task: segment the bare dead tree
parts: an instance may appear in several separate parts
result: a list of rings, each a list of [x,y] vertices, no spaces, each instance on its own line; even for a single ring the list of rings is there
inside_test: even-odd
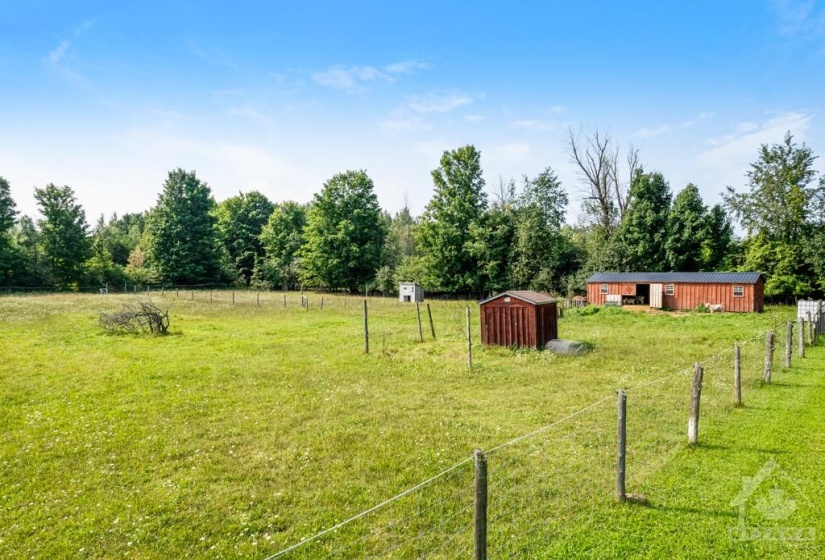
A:
[[[512,204],[516,197],[516,184],[514,179],[505,180],[503,176],[499,175],[495,194],[494,192],[495,204],[502,206],[507,206]]]
[[[618,209],[618,221],[621,222],[630,202],[630,188],[636,175],[641,169],[639,151],[632,143],[629,144],[626,156],[627,175],[628,179],[626,182],[621,181],[618,162],[619,151],[617,147],[613,153],[612,162],[612,180],[616,205]]]
[[[580,132],[576,134],[571,126],[568,130],[568,150],[572,162],[578,166],[582,180],[585,185],[585,209],[595,214],[599,224],[607,235],[611,234],[615,225],[616,209],[613,200],[612,178],[614,174],[613,155],[609,133],[601,133],[597,130],[593,132],[585,134],[582,141]]]
[[[125,304],[120,311],[113,313],[100,313],[99,325],[108,332],[115,334],[127,333],[134,334],[142,332],[148,332],[154,334],[166,334],[169,326],[169,311],[158,308],[152,301],[140,300],[132,304]]]
[[[612,141],[609,132],[594,131],[585,133],[574,131],[572,127],[568,129],[567,146],[571,161],[577,165],[584,186],[585,196],[584,203],[585,211],[593,215],[597,223],[608,236],[612,234],[616,226],[620,223],[629,203],[629,193],[633,178],[640,168],[639,152],[633,145],[629,146],[626,161],[630,179],[626,182],[620,180],[619,147]]]

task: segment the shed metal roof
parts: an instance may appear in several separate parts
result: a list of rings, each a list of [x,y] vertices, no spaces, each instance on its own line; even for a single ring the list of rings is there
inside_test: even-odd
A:
[[[500,293],[479,302],[480,305],[504,296],[510,296],[537,305],[542,305],[557,302],[554,298],[538,292],[527,290],[512,290]]]
[[[605,272],[593,274],[586,282],[591,283],[601,282],[605,283],[624,282],[630,283],[634,282],[641,283],[680,283],[725,284],[755,284],[763,274],[756,272],[644,272],[622,273]]]

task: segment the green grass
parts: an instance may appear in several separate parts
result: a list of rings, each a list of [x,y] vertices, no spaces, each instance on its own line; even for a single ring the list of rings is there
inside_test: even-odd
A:
[[[370,307],[370,355],[364,355],[362,299],[325,296],[310,294],[309,310],[298,307],[298,294],[290,294],[286,309],[280,295],[238,293],[234,307],[229,293],[167,293],[155,300],[171,307],[171,335],[163,337],[105,335],[96,326],[97,314],[129,301],[126,296],[43,296],[0,299],[0,489],[0,557],[265,557],[356,514],[470,457],[474,448],[489,449],[550,424],[604,398],[601,403],[538,434],[490,453],[490,549],[500,557],[574,557],[818,556],[818,545],[730,540],[726,529],[737,524],[739,511],[730,505],[747,477],[773,456],[809,499],[792,518],[823,533],[821,479],[816,466],[821,451],[825,385],[822,348],[809,349],[809,357],[785,371],[778,347],[772,386],[761,386],[762,334],[793,316],[791,308],[773,308],[764,314],[636,314],[606,308],[598,313],[568,313],[560,324],[560,336],[590,342],[596,350],[582,358],[557,357],[543,352],[475,347],[474,370],[466,369],[465,302],[431,302],[438,339],[432,341],[424,314],[425,343],[419,343],[415,308],[375,298]],[[466,557],[472,538],[472,464],[467,462],[429,485],[295,551],[291,557],[364,557],[372,555]],[[628,388],[628,491],[645,493],[650,507],[613,504],[616,388]],[[690,450],[685,442],[691,364],[697,359],[706,364],[699,446]],[[744,340],[745,409],[732,408],[730,381],[731,344]],[[473,337],[478,343],[478,308],[473,304]]]

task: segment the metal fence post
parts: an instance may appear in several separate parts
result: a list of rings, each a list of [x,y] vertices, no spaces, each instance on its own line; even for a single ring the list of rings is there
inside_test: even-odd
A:
[[[618,502],[624,502],[626,499],[625,484],[626,460],[626,406],[627,398],[626,394],[623,390],[619,390],[617,406],[618,407],[617,426],[617,460],[616,483],[616,498]]]

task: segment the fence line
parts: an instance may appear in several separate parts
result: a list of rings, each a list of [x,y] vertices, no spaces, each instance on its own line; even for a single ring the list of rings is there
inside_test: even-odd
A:
[[[611,406],[594,414],[598,406],[617,398],[611,393],[536,429],[487,449],[491,470],[489,522],[492,528],[489,533],[491,553],[519,553],[548,543],[528,541],[536,536],[517,529],[525,524],[540,523],[546,528],[545,537],[563,532],[576,524],[566,521],[568,515],[581,515],[582,504],[599,498],[596,489],[608,496],[607,484],[613,482],[610,477],[615,419],[611,421],[605,415]],[[673,392],[669,380],[685,377],[694,368],[690,366],[656,379],[626,388],[631,393],[631,421],[639,422],[632,411],[634,405],[655,414],[663,405],[667,411],[667,422],[672,425],[665,440],[640,444],[630,440],[636,456],[649,457],[629,466],[632,480],[652,462],[659,464],[681,448],[684,436],[678,428],[688,419],[687,392]],[[472,522],[471,508],[467,505],[453,507],[446,516],[437,514],[433,523],[413,534],[407,525],[414,522],[425,523],[431,510],[443,506],[443,501],[427,509],[420,509],[381,527],[385,529],[397,528],[404,536],[387,548],[358,555],[369,558],[405,549],[418,538],[423,539],[418,550],[440,555],[449,544],[460,539],[466,554]],[[441,478],[472,461],[470,456],[421,483],[331,527],[278,552],[268,559],[283,556],[410,495],[423,491]],[[545,440],[535,441],[535,437],[581,416],[584,422],[577,422],[575,430],[566,431],[553,441],[553,453],[548,457],[536,449],[548,445]],[[760,375],[758,353],[764,334],[759,333],[738,344],[747,353],[752,378]],[[734,354],[732,346],[701,359],[709,370],[723,370],[723,359]],[[598,481],[579,481],[575,464],[591,466],[594,462],[602,475]],[[558,520],[543,519],[528,505],[553,501]],[[717,375],[708,375],[709,394],[704,397],[718,400],[722,387],[731,388]],[[666,400],[655,394],[644,402],[639,402],[639,391],[657,385],[670,388]],[[533,452],[515,451],[516,446],[524,444],[532,440]],[[359,540],[362,544],[375,535],[369,530]],[[567,454],[558,452],[558,445],[573,452]],[[349,551],[353,545],[344,545],[337,552]],[[455,531],[438,532],[446,525]],[[659,430],[660,426],[647,426],[645,430]],[[461,499],[467,500],[464,491],[460,491]],[[595,437],[596,444],[586,439]],[[433,537],[442,539],[432,544]],[[663,450],[672,445],[670,453]],[[523,533],[525,537],[511,537]]]

